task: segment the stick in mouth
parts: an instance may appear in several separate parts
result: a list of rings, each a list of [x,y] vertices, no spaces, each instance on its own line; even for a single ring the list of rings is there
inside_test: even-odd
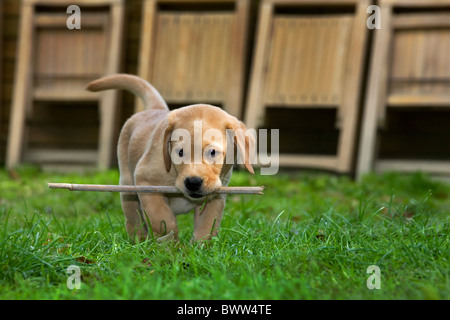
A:
[[[139,186],[117,185],[106,185],[84,184],[56,183],[48,183],[48,187],[52,189],[67,189],[71,191],[83,191],[106,192],[119,192],[142,193],[150,193],[173,194],[182,194],[176,187],[172,186]],[[263,193],[264,187],[221,187],[214,193],[223,194],[257,194],[262,195]]]

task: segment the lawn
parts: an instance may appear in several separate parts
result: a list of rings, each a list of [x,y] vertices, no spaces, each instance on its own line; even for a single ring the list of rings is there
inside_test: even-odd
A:
[[[357,183],[346,177],[314,172],[283,172],[273,176],[254,176],[242,171],[234,174],[230,185],[265,185],[265,195],[229,196],[220,234],[207,246],[189,244],[194,224],[192,214],[179,216],[180,242],[159,244],[151,240],[133,245],[126,236],[118,193],[73,192],[47,189],[47,182],[117,184],[119,173],[114,170],[105,173],[77,174],[49,174],[32,167],[24,167],[12,173],[0,169],[0,299],[450,299],[449,235],[450,185],[432,180],[422,173],[369,175]],[[69,266],[79,266],[81,278],[80,289],[68,289]],[[379,269],[379,277],[367,272],[370,265]],[[368,289],[367,281],[370,276],[369,284],[380,284],[380,289]]]

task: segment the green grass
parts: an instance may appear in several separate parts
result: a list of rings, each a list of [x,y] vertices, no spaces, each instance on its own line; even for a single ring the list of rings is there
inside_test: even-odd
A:
[[[192,214],[179,216],[180,243],[157,244],[149,241],[133,245],[127,238],[118,193],[85,193],[47,189],[46,182],[60,182],[116,184],[119,176],[117,171],[79,175],[67,175],[43,173],[32,167],[23,167],[12,179],[5,170],[0,170],[0,299],[446,299],[450,299],[449,236],[450,189],[448,184],[433,181],[421,173],[408,175],[400,174],[368,175],[358,184],[349,178],[317,173],[281,173],[275,176],[253,176],[243,172],[235,172],[230,185],[266,185],[265,196],[229,196],[220,234],[208,247],[189,244],[193,226]],[[369,276],[366,272],[369,265],[378,265],[381,272],[381,290],[369,290],[365,284]],[[69,275],[66,271],[71,264],[81,268],[81,290],[68,290],[66,283]]]

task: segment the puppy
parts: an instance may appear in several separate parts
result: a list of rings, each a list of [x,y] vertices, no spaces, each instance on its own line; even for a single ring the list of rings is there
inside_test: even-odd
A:
[[[154,237],[163,240],[169,236],[178,239],[178,231],[176,215],[189,212],[194,208],[194,224],[193,241],[207,240],[217,235],[225,205],[226,195],[213,194],[220,187],[227,186],[232,174],[232,162],[225,160],[227,153],[227,139],[230,131],[246,130],[244,124],[218,107],[204,104],[191,105],[170,111],[165,101],[154,87],[140,77],[124,74],[117,74],[93,81],[86,88],[90,91],[99,91],[109,89],[126,89],[141,98],[146,110],[135,114],[127,120],[121,131],[117,148],[121,185],[150,185],[175,186],[182,195],[173,195],[142,193],[121,193],[121,202],[126,221],[126,230],[131,238],[146,239],[151,232]],[[254,147],[254,138],[247,134],[242,140],[234,136],[232,142],[236,152],[244,157],[243,164],[249,172],[254,173],[250,160],[250,155]],[[219,130],[222,137],[208,135],[209,129]],[[199,162],[197,151],[200,145],[201,157]]]

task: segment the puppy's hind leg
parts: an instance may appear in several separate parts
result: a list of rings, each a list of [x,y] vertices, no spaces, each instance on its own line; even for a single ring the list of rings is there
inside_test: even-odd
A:
[[[133,241],[136,237],[140,241],[145,240],[148,233],[148,229],[142,213],[139,198],[136,193],[120,193],[122,209],[125,216],[125,225],[128,234]],[[130,132],[129,128],[126,124],[122,129],[119,139],[118,148],[118,155],[120,175],[120,185],[134,185],[134,179],[128,163],[128,153],[130,137]]]
[[[138,194],[128,193],[121,193],[120,195],[121,197],[122,209],[124,213],[126,221],[125,224],[127,232],[131,239],[137,238],[138,241],[142,241],[146,239],[148,232],[147,225],[143,217],[140,206]]]

